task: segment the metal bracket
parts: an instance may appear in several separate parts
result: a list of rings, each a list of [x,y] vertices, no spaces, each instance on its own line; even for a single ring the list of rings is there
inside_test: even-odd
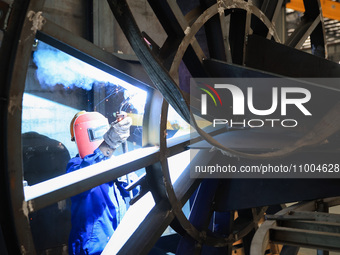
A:
[[[0,1],[0,30],[5,31],[7,30],[8,23],[10,16],[12,8],[11,7],[9,4],[3,1]]]
[[[135,203],[149,191],[150,191],[150,186],[149,186],[146,178],[146,174],[142,174],[144,175],[140,176],[138,180],[130,184],[126,187],[125,188],[126,191],[131,191],[138,186],[140,187],[140,191],[139,192],[135,197],[131,198],[130,203],[130,205],[133,205]]]

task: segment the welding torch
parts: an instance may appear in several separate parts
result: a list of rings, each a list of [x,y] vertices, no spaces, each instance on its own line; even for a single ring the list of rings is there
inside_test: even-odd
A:
[[[127,113],[123,111],[118,112],[120,113],[116,113],[116,122],[120,122],[121,121],[125,118],[127,117]],[[122,148],[124,155],[128,150],[127,141],[126,141],[122,143]]]
[[[127,113],[123,111],[118,112],[120,113],[116,113],[116,122],[120,122],[121,121],[125,118],[127,117]],[[126,141],[122,143],[122,148],[123,154],[124,154],[128,152],[128,146],[127,141]],[[129,174],[126,174],[126,177],[128,185],[130,185],[130,181]],[[133,197],[133,192],[131,189],[129,192],[130,199],[134,198]]]

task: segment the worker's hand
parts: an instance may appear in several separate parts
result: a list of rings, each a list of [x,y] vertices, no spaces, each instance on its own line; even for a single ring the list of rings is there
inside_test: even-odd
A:
[[[112,149],[116,149],[121,143],[125,142],[130,135],[130,127],[132,123],[132,119],[130,117],[126,117],[120,121],[111,123],[111,127],[110,128],[104,135],[104,140]]]

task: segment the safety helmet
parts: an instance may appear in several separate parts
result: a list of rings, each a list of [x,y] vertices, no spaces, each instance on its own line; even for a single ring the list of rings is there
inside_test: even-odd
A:
[[[71,121],[70,126],[71,140],[76,142],[76,143],[80,157],[83,158],[87,155],[92,154],[97,147],[103,142],[103,135],[108,131],[109,127],[108,119],[101,114],[97,112],[90,112],[82,111],[77,113]]]

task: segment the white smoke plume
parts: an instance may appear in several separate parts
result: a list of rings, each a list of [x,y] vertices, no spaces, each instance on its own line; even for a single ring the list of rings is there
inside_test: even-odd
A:
[[[146,92],[124,81],[101,70],[59,50],[43,42],[39,41],[37,48],[33,55],[33,60],[37,67],[36,74],[37,78],[42,86],[52,87],[56,85],[62,85],[66,88],[78,87],[90,91],[95,83],[104,83],[108,86],[111,84],[119,85],[128,90],[130,103],[135,102],[134,106],[138,111],[140,113],[144,111],[144,105],[146,98]]]

